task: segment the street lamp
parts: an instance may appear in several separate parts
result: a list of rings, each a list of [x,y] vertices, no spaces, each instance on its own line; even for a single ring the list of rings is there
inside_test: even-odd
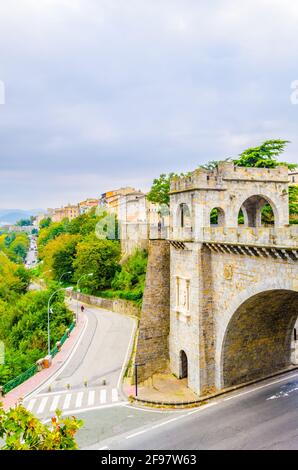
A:
[[[60,284],[62,279],[62,278],[68,274],[71,274],[73,272],[71,271],[67,271],[69,272],[65,272],[60,276],[59,281]]]
[[[79,289],[80,282],[83,278],[88,277],[90,277],[94,275],[94,273],[88,273],[90,274],[85,274],[80,277],[77,282],[77,312],[76,319],[78,322],[78,309],[79,301],[78,294],[80,291],[80,287]]]
[[[50,356],[51,347],[50,346],[50,313],[53,313],[53,310],[50,308],[51,302],[54,297],[59,291],[63,290],[68,291],[70,291],[74,288],[70,287],[67,287],[69,288],[60,288],[54,292],[52,294],[49,298],[48,303],[48,310],[47,308],[48,314],[48,356]]]

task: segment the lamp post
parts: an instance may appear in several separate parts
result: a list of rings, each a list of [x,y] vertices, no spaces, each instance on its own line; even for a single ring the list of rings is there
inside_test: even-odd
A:
[[[146,364],[144,363],[136,363],[134,364],[135,374],[135,396],[137,399],[138,395],[138,367],[143,366]]]
[[[80,277],[77,282],[77,312],[76,319],[78,322],[78,311],[79,301],[78,294],[80,291],[80,282],[83,278],[88,277],[90,277],[94,275],[94,273],[88,273],[90,274],[85,274]]]
[[[65,272],[60,276],[59,281],[60,284],[62,279],[62,278],[68,274],[71,274],[73,272],[71,271],[67,271],[69,272]]]
[[[50,356],[51,347],[50,346],[50,313],[53,313],[53,310],[50,308],[51,302],[54,297],[58,292],[62,290],[66,290],[69,291],[73,289],[72,287],[67,287],[69,288],[60,288],[54,292],[52,294],[49,298],[48,303],[48,307],[47,311],[48,315],[48,356]]]

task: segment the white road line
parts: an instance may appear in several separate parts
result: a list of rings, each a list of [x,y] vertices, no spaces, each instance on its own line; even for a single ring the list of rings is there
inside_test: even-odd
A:
[[[113,388],[112,391],[112,402],[117,402],[118,400],[118,390],[117,388]]]
[[[269,387],[269,386],[283,382],[292,378],[298,376],[298,374],[295,374],[288,377],[285,377],[281,379],[271,382],[267,384],[261,385],[252,389],[239,393],[230,397],[224,398],[223,401],[228,401],[245,395],[251,393],[255,391],[261,390],[261,389]]]
[[[117,388],[119,389],[121,385],[122,379],[126,365],[127,365],[128,361],[129,354],[132,347],[132,342],[133,342],[136,330],[136,322],[134,319],[133,324],[133,326],[131,335],[125,358],[123,363],[122,367],[117,384]]]
[[[102,405],[100,405],[92,407],[87,408],[89,407],[79,409],[69,410],[66,412],[64,413],[63,411],[63,416],[71,415],[75,414],[76,415],[83,413],[87,413],[93,411],[94,411],[111,408],[120,407],[124,406],[128,404],[128,402],[118,402],[118,403]]]
[[[195,410],[191,411],[186,414],[171,419],[142,430],[132,434],[126,437],[126,439],[130,439],[134,437],[138,436],[154,429],[161,427],[170,423],[177,420],[185,418],[188,416],[201,412],[208,408],[219,404],[225,401],[231,400],[242,396],[262,389],[270,386],[276,384],[286,381],[298,376],[298,374],[294,374],[289,376],[254,388],[230,397],[225,398],[219,401],[209,403]]]
[[[73,394],[67,394],[65,398],[63,406],[63,410],[65,410],[69,408],[72,395]]]
[[[48,400],[48,397],[44,397],[41,401],[41,402],[37,411],[38,414],[40,414],[44,411],[46,404]]]
[[[29,411],[32,411],[36,402],[36,399],[31,399],[27,407],[28,412]]]
[[[107,391],[104,389],[100,391],[100,403],[106,403],[107,399]]]
[[[126,437],[126,439],[130,439],[134,437],[138,436],[147,432],[161,427],[171,423],[182,419],[197,412],[205,410],[205,409],[215,405],[219,402],[215,402],[205,405],[198,409],[187,413],[186,414],[175,417],[152,426],[149,428],[147,428],[132,434]]]
[[[89,391],[88,398],[88,406],[90,406],[94,405],[95,397],[95,391]]]
[[[53,383],[56,379],[64,370],[72,359],[76,352],[83,338],[88,326],[89,321],[88,316],[85,315],[86,319],[86,322],[83,329],[80,334],[80,335],[71,351],[71,352],[64,364],[58,369],[56,373],[54,373],[51,377],[47,379],[43,382],[34,390],[26,396],[27,399],[31,397],[31,396],[35,396],[39,394],[37,393],[42,390],[44,388]]]
[[[77,394],[75,406],[76,408],[80,408],[82,405],[82,403],[84,392],[80,392]]]
[[[53,412],[51,411],[56,411],[58,407],[58,404],[60,399],[60,395],[56,395],[53,399],[52,403],[50,407],[50,411]]]

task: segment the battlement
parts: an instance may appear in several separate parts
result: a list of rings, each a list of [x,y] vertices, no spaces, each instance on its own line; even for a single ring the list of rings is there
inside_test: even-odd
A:
[[[298,249],[298,228],[297,224],[292,226],[279,228],[263,227],[254,228],[250,227],[242,228],[208,227],[202,228],[201,232],[200,241],[210,243],[216,243],[239,244],[255,246],[272,246],[285,248]]]
[[[174,194],[180,192],[194,190],[206,190],[210,189],[215,190],[227,190],[231,182],[248,182],[281,183],[287,184],[289,179],[288,174],[288,168],[285,166],[278,167],[273,169],[261,168],[254,168],[238,167],[232,162],[220,162],[217,168],[213,170],[207,170],[203,168],[198,168],[188,175],[180,177],[173,177],[171,181],[171,193]]]

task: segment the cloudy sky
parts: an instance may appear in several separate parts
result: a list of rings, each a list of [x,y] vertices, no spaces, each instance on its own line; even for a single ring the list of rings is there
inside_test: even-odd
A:
[[[298,162],[298,105],[291,104],[291,83],[298,78],[297,48],[298,44],[298,3],[290,0],[76,0],[0,0],[0,79],[5,85],[5,104],[0,105],[0,208],[46,208],[77,201],[88,196],[96,196],[108,189],[125,185],[147,189],[152,179],[162,172],[192,170],[200,163],[236,155],[245,148],[270,138],[284,138],[292,141],[284,158]]]

